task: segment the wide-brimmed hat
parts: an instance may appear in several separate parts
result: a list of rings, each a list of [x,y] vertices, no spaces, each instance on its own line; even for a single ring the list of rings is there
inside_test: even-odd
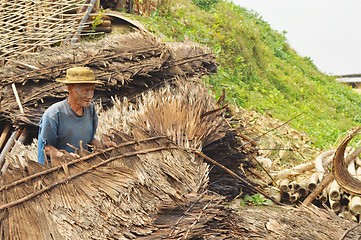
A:
[[[105,84],[100,81],[95,80],[95,76],[93,71],[88,67],[73,67],[75,68],[71,68],[67,69],[65,78],[57,78],[56,81],[59,82],[67,84],[99,84],[103,85]]]

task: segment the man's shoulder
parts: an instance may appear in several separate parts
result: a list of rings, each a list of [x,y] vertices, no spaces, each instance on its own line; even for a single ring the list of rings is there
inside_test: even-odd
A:
[[[44,115],[51,117],[52,117],[57,114],[61,112],[67,111],[66,110],[66,100],[66,99],[59,102],[55,103],[48,108],[44,113]]]

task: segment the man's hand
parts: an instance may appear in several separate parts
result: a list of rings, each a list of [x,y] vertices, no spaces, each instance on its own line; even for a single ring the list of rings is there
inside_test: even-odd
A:
[[[64,155],[64,152],[63,152],[52,146],[48,144],[45,144],[44,148],[45,154],[53,157],[60,158]]]
[[[108,148],[111,147],[116,147],[117,145],[116,143],[112,141],[110,137],[106,136],[103,136],[102,138],[102,142],[104,146]]]
[[[80,155],[79,155],[75,153],[69,153],[70,155],[76,158],[80,158]]]
[[[103,149],[103,146],[101,142],[95,138],[94,139],[94,140],[90,142],[90,146],[91,145],[95,146],[96,149]]]
[[[60,158],[64,156],[67,153],[63,151],[65,150],[60,151],[60,150],[48,144],[46,144],[44,148],[45,152],[45,154],[56,158]],[[79,158],[80,156],[78,154],[74,153],[70,153],[68,154],[74,157]]]

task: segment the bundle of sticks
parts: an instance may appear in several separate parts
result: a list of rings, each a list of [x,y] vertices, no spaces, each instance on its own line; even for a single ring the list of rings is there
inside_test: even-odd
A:
[[[361,160],[358,156],[361,150],[350,147],[346,147],[351,138],[356,135],[360,128],[356,131],[352,129],[353,133],[349,134],[336,150],[327,150],[318,155],[314,161],[301,164],[292,168],[286,169],[279,171],[271,172],[269,181],[273,186],[268,189],[268,192],[278,201],[288,204],[294,204],[303,202],[306,205],[313,203],[318,206],[322,206],[328,208],[341,217],[361,223],[361,197],[359,193],[348,186],[350,181],[356,185],[361,179]],[[266,163],[259,163],[266,165]]]

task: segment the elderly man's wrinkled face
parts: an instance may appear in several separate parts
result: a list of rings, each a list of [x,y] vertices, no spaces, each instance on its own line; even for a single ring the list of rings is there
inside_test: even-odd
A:
[[[69,94],[72,95],[73,98],[78,105],[82,107],[88,107],[93,98],[94,94],[95,84],[74,84],[73,87],[69,88]]]

